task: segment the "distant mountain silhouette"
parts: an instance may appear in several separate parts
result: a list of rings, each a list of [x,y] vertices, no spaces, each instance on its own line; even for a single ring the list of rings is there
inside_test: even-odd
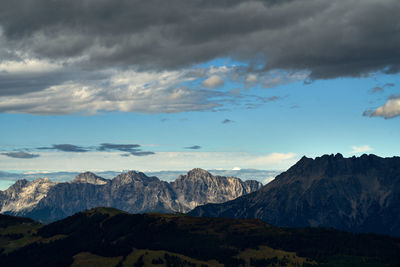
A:
[[[258,218],[277,226],[296,227],[321,226],[356,232],[368,232],[400,236],[400,157],[384,158],[373,155],[363,155],[359,157],[344,158],[340,153],[335,155],[326,155],[313,159],[304,157],[288,170],[278,176],[271,182],[258,191],[221,204],[208,204],[196,208],[188,214],[195,216],[245,218]]]

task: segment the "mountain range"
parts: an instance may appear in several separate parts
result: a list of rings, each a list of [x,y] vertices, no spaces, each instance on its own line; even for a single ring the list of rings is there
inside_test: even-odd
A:
[[[301,158],[296,164],[257,191],[222,204],[207,204],[196,208],[188,214],[193,216],[214,217],[249,218],[257,218],[274,225],[288,227],[331,227],[343,230],[357,232],[369,232],[396,236],[400,236],[400,157],[383,158],[373,155],[363,155],[359,157],[344,158],[340,153],[335,155],[325,155],[314,159],[305,157]]]
[[[204,170],[196,168],[190,171],[185,175],[181,175],[173,182],[162,181],[154,176],[150,177],[141,172],[130,171],[119,175],[111,179],[105,179],[89,172],[79,174],[71,182],[53,182],[48,178],[37,179],[30,182],[24,179],[18,181],[6,190],[0,192],[0,213],[29,217],[42,222],[49,222],[64,218],[77,212],[100,206],[116,208],[133,213],[158,212],[166,213],[187,212],[199,205],[210,203],[221,203],[255,191],[261,188],[262,184],[253,180],[243,181],[237,178],[231,177],[215,176]]]

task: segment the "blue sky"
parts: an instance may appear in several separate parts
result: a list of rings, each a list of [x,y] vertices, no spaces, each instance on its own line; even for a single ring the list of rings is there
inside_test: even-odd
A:
[[[255,0],[247,2],[213,3],[204,6],[178,1],[171,3],[172,11],[184,5],[191,18],[182,11],[172,13],[167,10],[155,15],[149,11],[157,1],[150,1],[139,11],[130,7],[114,7],[122,14],[104,26],[105,18],[94,12],[91,5],[99,5],[96,10],[111,9],[101,3],[90,2],[87,6],[66,2],[63,10],[52,10],[58,15],[47,19],[39,15],[48,11],[35,6],[27,10],[26,19],[32,18],[32,24],[21,24],[18,8],[8,8],[8,21],[0,14],[0,160],[0,171],[93,171],[137,169],[146,171],[169,170],[186,170],[196,167],[211,169],[253,168],[258,169],[285,170],[303,156],[313,157],[328,153],[341,153],[345,156],[373,153],[384,157],[399,156],[400,110],[400,92],[398,52],[398,13],[399,5],[394,1],[353,1],[331,4],[310,0],[270,3]],[[364,19],[372,14],[383,16],[378,22]],[[336,17],[340,11],[347,20],[328,20]],[[75,16],[81,27],[75,27],[70,18]],[[136,20],[133,13],[140,11],[142,20]],[[78,5],[83,14],[76,15],[74,5]],[[173,13],[177,20],[168,20]],[[132,5],[118,2],[114,5]]]
[[[174,113],[147,114],[134,112],[104,112],[94,115],[42,115],[20,114],[0,114],[0,123],[7,126],[0,132],[0,146],[3,151],[26,151],[41,154],[36,148],[59,144],[71,144],[84,147],[97,146],[102,143],[129,144],[139,144],[145,149],[158,153],[162,152],[189,153],[193,154],[193,161],[182,156],[171,168],[185,170],[196,166],[196,155],[209,154],[209,163],[203,159],[199,162],[205,168],[215,168],[212,152],[232,154],[227,162],[219,168],[246,168],[285,169],[303,155],[313,157],[327,153],[341,153],[347,156],[373,153],[382,156],[397,156],[400,146],[397,141],[400,125],[397,119],[370,118],[362,115],[365,110],[383,105],[389,95],[400,93],[398,86],[394,86],[381,93],[371,93],[374,87],[390,83],[398,84],[397,75],[377,75],[366,78],[349,78],[316,81],[310,84],[299,81],[268,88],[257,86],[246,88],[245,93],[267,98],[277,96],[278,100],[265,103],[254,109],[247,109],[244,105],[235,106],[229,105],[225,111],[197,111]],[[165,169],[168,165],[151,160],[152,156],[127,158],[123,166],[113,163],[120,160],[120,153],[112,152],[113,157],[104,157],[100,164],[95,164],[94,169],[117,170],[122,167],[140,169],[136,162],[151,170]],[[53,161],[58,161],[69,170],[75,170],[73,165],[66,164],[74,153],[75,160],[86,162],[87,169],[92,169],[92,161],[87,159],[100,152],[87,152],[83,153],[44,151],[52,154]],[[26,169],[35,169],[34,163],[27,168],[23,165],[30,161],[40,161],[40,158],[22,159],[7,158],[3,154],[1,170]],[[283,160],[271,161],[251,161],[241,164],[241,153],[248,153],[247,157],[254,158],[274,153],[293,155]],[[59,170],[41,163],[39,169]],[[226,84],[220,90],[230,90],[234,85]],[[202,147],[196,150],[184,149],[195,145]],[[7,167],[6,159],[14,163]],[[359,147],[361,152],[355,151],[353,147]],[[226,118],[232,122],[222,123]],[[79,164],[78,171],[85,167]],[[151,164],[143,164],[144,160]]]

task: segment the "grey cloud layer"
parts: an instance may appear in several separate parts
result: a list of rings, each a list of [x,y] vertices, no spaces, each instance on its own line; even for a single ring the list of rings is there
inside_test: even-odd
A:
[[[116,151],[127,152],[120,155],[125,157],[130,155],[137,156],[145,156],[155,154],[155,152],[149,151],[143,151],[140,147],[142,146],[138,144],[119,144],[107,143],[103,143],[96,147],[85,147],[69,144],[55,144],[50,147],[40,147],[36,149],[43,150],[54,150],[66,152],[87,152],[95,150],[100,151]]]
[[[154,152],[148,151],[142,151],[142,149],[140,149],[141,145],[137,144],[122,144],[102,143],[97,149],[97,150],[102,151],[115,151],[128,152],[120,155],[126,157],[131,155],[138,156],[145,156],[155,154]]]
[[[227,103],[239,102],[250,109],[278,99],[252,99],[240,94],[230,94],[222,90],[224,82],[236,82],[246,88],[258,84],[264,87],[273,87],[279,84],[302,80],[324,79],[347,76],[364,76],[376,71],[397,73],[400,69],[400,2],[396,0],[334,0],[330,1],[310,0],[221,0],[146,0],[99,0],[70,1],[66,0],[16,0],[12,1],[0,1],[0,112],[43,114],[92,114],[117,111],[124,112],[165,113],[207,110],[225,110]],[[248,62],[250,66],[238,66],[225,69],[199,68],[195,65],[217,58],[226,58]],[[387,117],[397,116],[397,100],[390,100],[384,110],[375,113]],[[371,90],[376,93],[382,91],[386,85]],[[137,151],[137,155],[146,155],[147,151]]]
[[[37,154],[28,153],[20,151],[18,152],[8,152],[2,153],[0,154],[9,157],[23,159],[29,159],[39,157],[39,155]]]
[[[220,122],[223,124],[233,123],[235,121],[228,119],[224,119],[224,120]]]
[[[37,149],[44,150],[54,150],[66,152],[88,152],[89,150],[80,146],[78,146],[70,144],[55,144],[50,147],[41,147]]]
[[[186,147],[184,148],[187,149],[196,150],[201,149],[201,146],[197,145],[192,146]]]
[[[400,2],[396,0],[343,0],[323,1],[316,0],[272,1],[259,1],[169,0],[128,1],[120,0],[84,1],[16,0],[0,2],[0,24],[3,30],[3,43],[7,45],[1,53],[6,58],[20,58],[18,51],[23,51],[34,57],[54,60],[77,59],[82,67],[95,69],[112,66],[133,66],[145,70],[159,70],[180,68],[220,57],[230,57],[240,60],[254,60],[254,63],[264,65],[264,69],[311,70],[311,78],[329,78],[343,76],[357,76],[374,71],[398,72],[400,68],[400,15]]]

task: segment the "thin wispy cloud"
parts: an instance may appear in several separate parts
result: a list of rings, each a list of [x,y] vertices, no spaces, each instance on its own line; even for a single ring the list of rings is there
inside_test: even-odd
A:
[[[368,145],[364,145],[362,146],[352,146],[352,151],[349,153],[354,154],[356,154],[368,152],[373,150],[373,148],[372,148]]]
[[[396,85],[393,83],[387,83],[382,86],[378,86],[374,87],[371,89],[371,93],[383,93],[385,88],[389,87],[393,87]]]
[[[197,150],[202,148],[202,147],[198,145],[194,145],[194,146],[185,147],[185,149]]]
[[[118,144],[106,143],[102,143],[98,148],[99,151],[114,150],[129,152],[140,147],[140,145],[138,144]]]
[[[55,144],[50,147],[40,147],[37,149],[44,150],[54,150],[66,152],[88,152],[89,150],[83,147],[70,144]]]
[[[228,119],[224,119],[224,120],[220,122],[223,124],[229,124],[235,122],[232,120]]]
[[[146,156],[155,154],[155,152],[149,151],[143,151],[140,144],[121,144],[107,143],[103,143],[98,146],[91,146],[85,147],[69,144],[55,144],[50,147],[40,147],[36,149],[41,150],[54,150],[64,152],[79,152],[100,151],[107,152],[107,151],[111,152],[115,151],[126,152],[120,156]]]
[[[142,146],[138,144],[119,144],[107,143],[103,143],[96,149],[99,151],[115,151],[128,152],[120,155],[126,157],[131,155],[136,156],[146,156],[155,154],[155,152],[149,151],[143,151],[140,147]]]
[[[28,152],[19,151],[17,152],[8,152],[0,153],[2,155],[13,158],[23,159],[27,159],[36,158],[40,156],[39,154],[27,153]]]

